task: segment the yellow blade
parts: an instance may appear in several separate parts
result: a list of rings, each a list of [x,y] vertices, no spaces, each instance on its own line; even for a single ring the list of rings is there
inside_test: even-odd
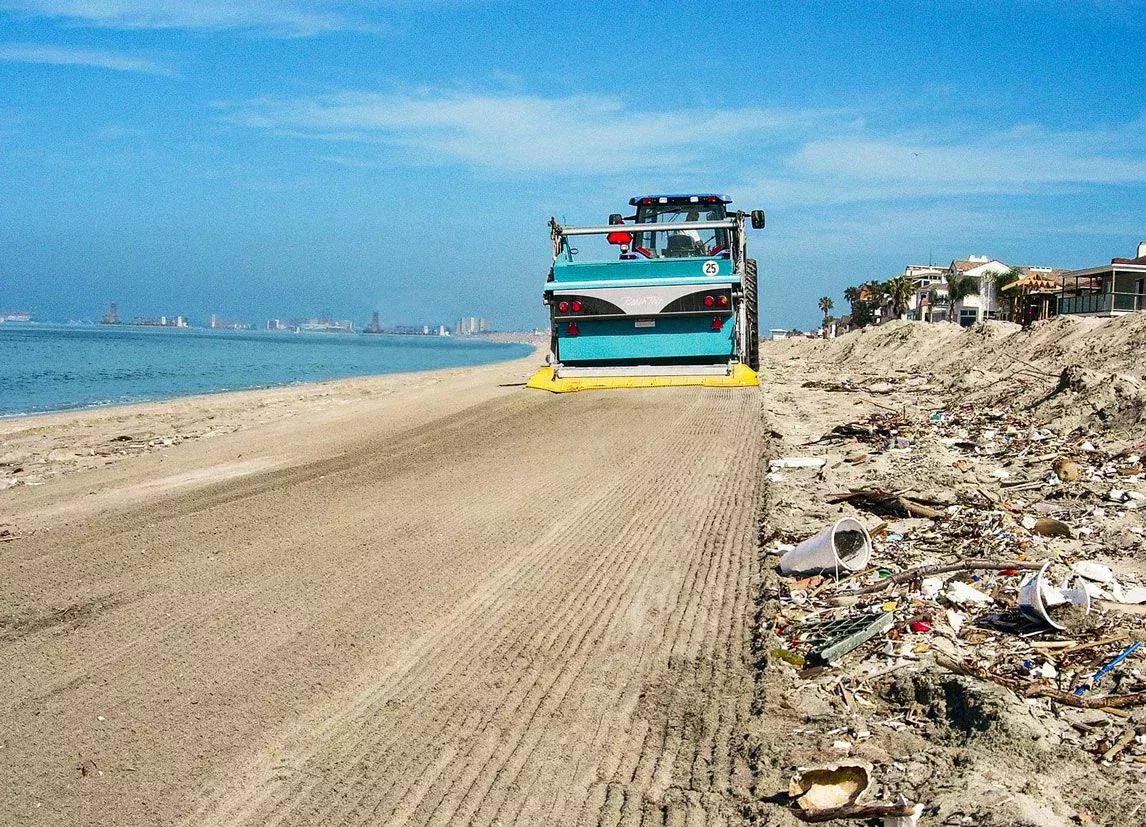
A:
[[[723,376],[704,375],[583,377],[572,377],[554,378],[554,368],[546,367],[538,370],[527,383],[526,387],[558,393],[590,390],[690,386],[723,387],[755,387],[759,385],[759,375],[744,364],[736,364],[730,374]]]

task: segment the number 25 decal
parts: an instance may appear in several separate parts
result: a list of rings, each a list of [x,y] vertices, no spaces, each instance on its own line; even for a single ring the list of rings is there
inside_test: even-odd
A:
[[[719,269],[718,262],[712,260],[704,261],[703,268],[703,272],[705,276],[712,277],[718,275]]]

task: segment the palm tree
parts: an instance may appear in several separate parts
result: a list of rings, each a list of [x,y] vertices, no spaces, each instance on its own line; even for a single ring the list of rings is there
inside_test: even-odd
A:
[[[991,277],[994,284],[999,303],[1004,310],[1004,317],[1010,321],[1014,321],[1019,297],[1017,291],[1006,291],[1002,289],[1021,278],[1025,275],[1019,267],[1012,267],[1002,273],[992,273]]]
[[[861,288],[857,287],[848,287],[843,291],[843,295],[846,301],[850,303],[854,303],[860,299],[861,292]]]
[[[959,273],[947,275],[948,296],[947,300],[950,316],[955,305],[971,295],[978,295],[980,290],[978,280],[973,277]],[[948,320],[958,322],[957,318]]]
[[[896,317],[902,319],[909,307],[911,299],[915,292],[915,281],[906,275],[901,275],[887,281],[884,286],[887,295],[890,300],[892,309]]]
[[[826,320],[830,311],[834,307],[834,303],[830,297],[824,296],[818,301],[818,307],[824,315]]]

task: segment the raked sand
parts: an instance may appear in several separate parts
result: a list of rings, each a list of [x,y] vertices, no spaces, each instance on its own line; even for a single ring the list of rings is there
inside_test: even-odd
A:
[[[733,817],[750,781],[743,739],[753,691],[748,648],[760,462],[759,394],[755,390],[675,389],[553,395],[521,387],[540,358],[495,365],[212,396],[0,422],[1,476],[22,482],[0,493],[0,523],[15,539],[0,543],[0,824],[471,824],[721,823]]]

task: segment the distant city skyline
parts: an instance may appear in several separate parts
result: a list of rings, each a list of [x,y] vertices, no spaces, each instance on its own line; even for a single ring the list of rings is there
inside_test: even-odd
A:
[[[815,326],[817,298],[866,279],[886,279],[908,262],[946,262],[973,254],[1073,269],[1101,264],[1146,238],[1146,7],[1138,0],[1047,0],[998,4],[944,1],[862,5],[759,2],[737,6],[732,25],[718,25],[712,4],[689,2],[627,6],[626,20],[646,14],[656,25],[622,25],[614,7],[556,7],[523,3],[258,3],[141,4],[134,1],[0,0],[0,193],[0,306],[56,320],[90,318],[116,297],[143,318],[178,313],[260,321],[325,308],[360,325],[376,307],[396,321],[483,315],[510,329],[546,324],[540,289],[550,262],[546,220],[595,225],[643,192],[727,191],[738,207],[767,209],[770,227],[750,237],[762,275],[763,327]],[[630,80],[648,67],[653,75],[635,88]]]

